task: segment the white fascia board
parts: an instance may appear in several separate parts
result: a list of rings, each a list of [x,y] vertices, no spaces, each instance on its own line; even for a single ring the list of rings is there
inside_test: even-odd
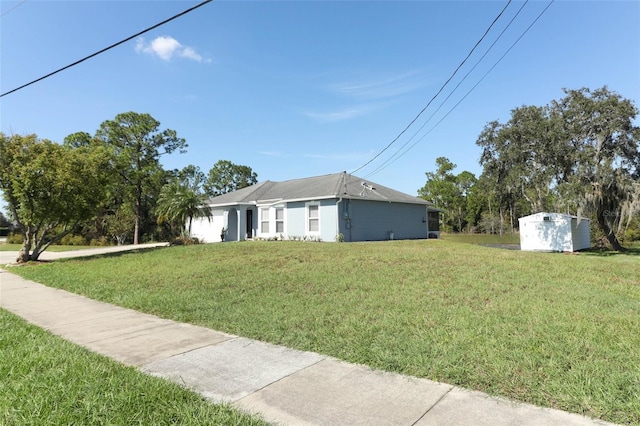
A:
[[[305,202],[322,200],[331,199],[336,199],[336,200],[340,198],[339,196],[331,195],[329,196],[311,197],[307,197],[295,199],[281,199],[274,203],[270,203],[270,205],[275,204],[281,203],[298,202]]]
[[[281,204],[287,201],[280,199],[269,199],[267,200],[261,200],[255,201],[251,204],[259,207],[272,206],[277,204]]]
[[[231,202],[229,203],[213,204],[209,204],[208,207],[213,209],[230,207],[243,206],[252,206],[256,204],[254,203],[240,202]]]

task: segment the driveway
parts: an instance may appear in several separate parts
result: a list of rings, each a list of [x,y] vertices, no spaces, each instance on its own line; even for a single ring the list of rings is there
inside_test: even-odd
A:
[[[153,243],[133,245],[114,246],[104,247],[98,247],[89,249],[73,250],[61,252],[52,252],[46,251],[40,255],[40,260],[49,261],[64,258],[84,257],[111,253],[158,247],[165,247],[170,244],[166,242],[161,243]],[[19,252],[17,251],[0,251],[0,265],[15,263]]]

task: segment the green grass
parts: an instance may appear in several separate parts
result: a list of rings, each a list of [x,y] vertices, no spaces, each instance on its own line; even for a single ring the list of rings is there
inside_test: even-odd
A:
[[[73,260],[11,269],[24,277],[112,303],[169,318],[298,349],[314,351],[377,368],[427,378],[620,423],[640,424],[640,254],[554,254],[511,251],[453,242],[428,240],[341,244],[286,242],[255,242],[175,247],[135,254],[113,255],[91,260]]]
[[[520,237],[518,233],[506,233],[502,235],[492,234],[478,234],[456,233],[442,233],[441,238],[446,241],[467,243],[474,244],[520,244]]]
[[[146,375],[131,367],[127,367],[68,342],[22,320],[12,314],[0,309],[0,421],[1,425],[93,425],[97,424],[120,425],[175,425],[261,425],[266,423],[223,405],[215,405],[204,400],[196,394],[168,381]]]

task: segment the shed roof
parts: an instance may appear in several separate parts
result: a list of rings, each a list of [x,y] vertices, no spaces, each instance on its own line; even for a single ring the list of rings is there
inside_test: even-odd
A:
[[[212,198],[207,202],[211,206],[216,206],[250,204],[266,204],[284,201],[295,201],[337,198],[358,199],[424,205],[429,207],[433,204],[425,200],[404,193],[343,172],[333,174],[276,182],[268,180],[248,187]]]
[[[588,218],[581,216],[572,215],[560,213],[548,212],[540,212],[525,216],[518,219],[519,221],[526,220],[543,220],[543,217],[559,218],[566,219],[570,219],[589,220]]]

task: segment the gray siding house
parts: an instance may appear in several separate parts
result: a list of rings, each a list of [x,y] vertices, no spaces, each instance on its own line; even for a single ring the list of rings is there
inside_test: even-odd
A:
[[[213,215],[212,220],[198,219],[192,225],[192,235],[206,242],[227,241],[237,241],[258,238],[298,239],[302,238],[325,241],[374,241],[396,239],[439,238],[438,217],[439,210],[427,201],[374,183],[343,172],[339,173],[280,182],[267,181],[210,199],[208,203]]]

